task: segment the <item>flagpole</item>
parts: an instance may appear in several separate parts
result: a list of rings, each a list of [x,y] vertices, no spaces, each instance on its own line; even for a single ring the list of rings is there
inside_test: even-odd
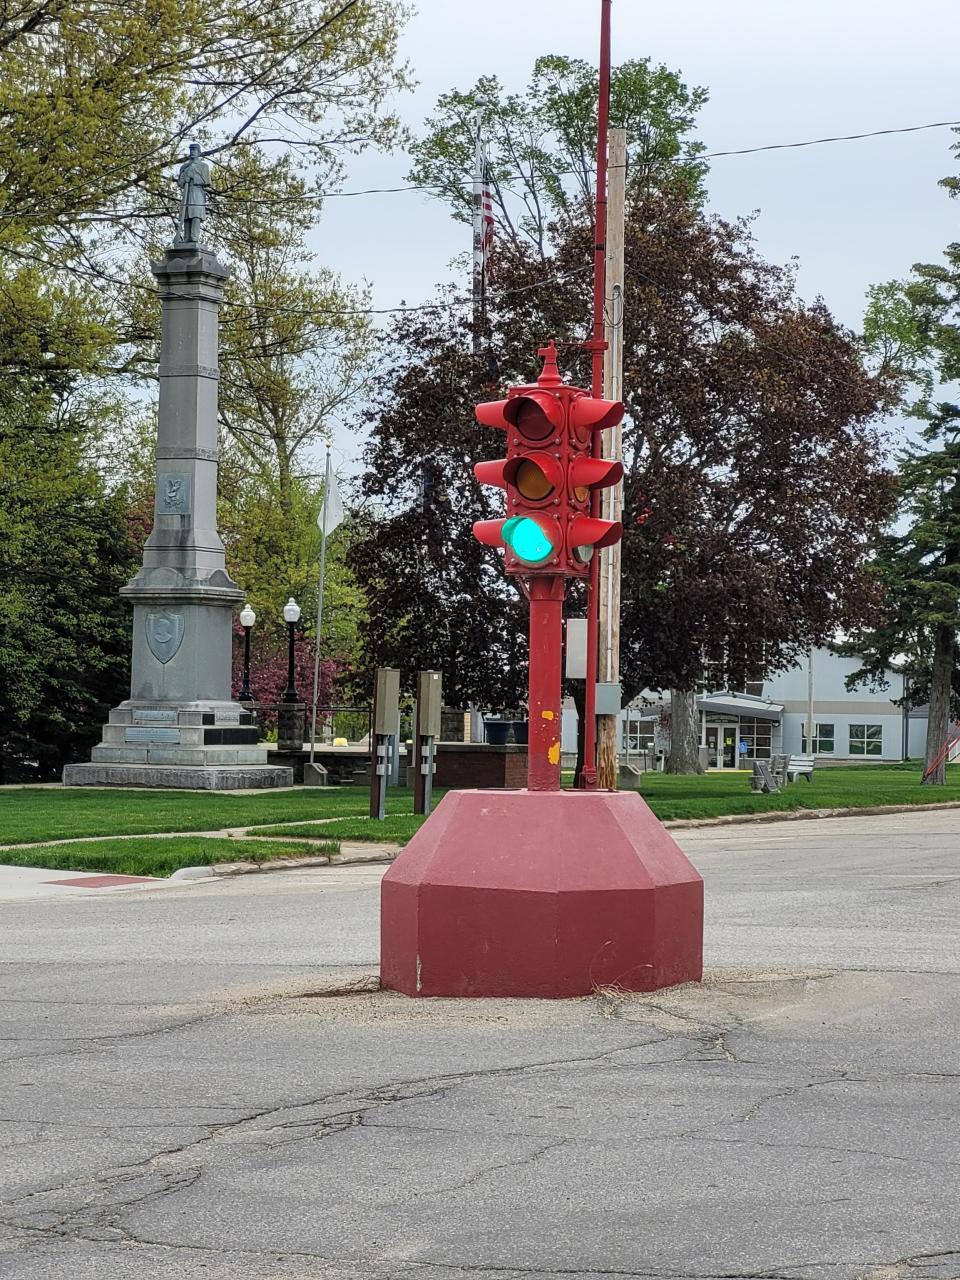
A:
[[[321,528],[321,551],[315,648],[311,727],[310,764],[314,764],[316,733],[317,707],[319,691],[320,648],[323,614],[327,529],[330,506],[331,476],[331,454],[327,447],[322,523]]]
[[[480,354],[482,339],[481,327],[482,319],[484,263],[483,185],[483,157],[481,137],[481,114],[478,110],[474,118],[475,134],[475,147],[473,197],[473,349],[474,355]]]

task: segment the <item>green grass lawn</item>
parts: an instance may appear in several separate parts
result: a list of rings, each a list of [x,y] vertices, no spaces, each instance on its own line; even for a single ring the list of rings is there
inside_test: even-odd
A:
[[[920,805],[960,799],[960,765],[950,767],[946,787],[921,787],[919,764],[904,765],[856,766],[815,770],[813,782],[796,781],[774,796],[750,792],[749,772],[709,773],[697,776],[678,776],[654,773],[644,775],[639,791],[660,820],[691,819],[798,809],[850,808],[908,804]],[[424,820],[409,813],[393,813],[380,823],[366,818],[343,818],[328,824],[294,829],[276,825],[262,828],[257,834],[278,835],[292,833],[334,836],[345,841],[391,841],[405,845]]]
[[[261,862],[281,857],[333,853],[339,850],[339,841],[312,842],[290,838],[269,841],[208,837],[163,837],[149,840],[95,840],[81,844],[33,846],[29,848],[3,851],[0,858],[7,865],[37,867],[68,871],[99,871],[113,874],[164,877],[183,867],[214,864],[218,862],[249,861]]]
[[[249,833],[264,836],[300,835],[321,838],[335,837],[338,841],[383,842],[405,844],[419,828],[425,818],[411,814],[389,814],[382,822],[368,818],[341,818],[328,823],[299,827],[267,826],[255,829]]]
[[[699,818],[767,811],[895,805],[920,805],[946,801],[960,801],[960,765],[948,768],[948,783],[942,787],[921,787],[921,765],[914,762],[905,764],[815,768],[812,784],[802,779],[788,785],[775,795],[751,793],[749,771],[708,773],[696,776],[681,776],[653,773],[643,775],[639,791],[660,820]]]
[[[221,828],[367,814],[369,801],[367,790],[360,788],[308,788],[277,792],[252,792],[248,795],[221,795],[216,793],[83,788],[24,788],[0,789],[0,845],[104,835],[161,833],[217,830]],[[388,812],[412,813],[412,791],[397,788],[388,791]]]
[[[258,834],[309,838],[406,842],[422,822],[412,815],[412,794],[406,789],[388,791],[388,817],[382,824],[366,818],[368,801],[365,789],[319,788],[235,796],[190,792],[33,788],[0,789],[0,844],[18,844],[80,837],[210,830],[226,827],[259,827]],[[919,763],[818,768],[810,785],[801,779],[774,796],[751,793],[749,772],[711,773],[697,776],[643,775],[639,791],[662,820],[699,818],[779,810],[860,807],[960,801],[960,765],[950,766],[945,787],[921,787]],[[69,861],[42,864],[86,869],[79,850],[68,855]],[[297,828],[278,825],[313,819],[337,819]],[[9,851],[0,853],[0,862],[14,862]],[[239,857],[237,841],[228,842],[233,856]],[[212,857],[211,841],[204,840],[201,847]],[[175,865],[191,865],[189,859]]]

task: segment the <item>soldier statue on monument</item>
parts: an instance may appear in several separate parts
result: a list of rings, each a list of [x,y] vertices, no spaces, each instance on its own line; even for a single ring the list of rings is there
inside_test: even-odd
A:
[[[191,144],[189,150],[190,157],[180,168],[177,180],[181,195],[181,200],[176,245],[199,244],[202,224],[206,219],[207,207],[207,194],[212,187],[209,165],[201,159],[201,149],[199,144]]]

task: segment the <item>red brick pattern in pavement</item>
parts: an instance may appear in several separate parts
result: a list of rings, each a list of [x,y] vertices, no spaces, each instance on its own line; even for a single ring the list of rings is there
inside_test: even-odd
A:
[[[114,887],[129,884],[155,881],[159,878],[121,875],[92,875],[75,878],[48,880],[43,883],[68,887],[101,888]]]

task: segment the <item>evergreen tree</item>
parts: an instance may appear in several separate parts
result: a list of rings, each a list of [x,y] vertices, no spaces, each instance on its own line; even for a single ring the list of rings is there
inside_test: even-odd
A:
[[[898,524],[879,545],[874,572],[886,590],[887,603],[881,625],[850,637],[849,648],[865,655],[864,667],[855,677],[870,677],[882,684],[885,670],[893,661],[904,662],[911,688],[911,704],[929,700],[924,782],[941,785],[945,780],[944,750],[951,718],[960,716],[960,692],[958,634],[960,626],[960,399],[948,395],[960,380],[960,243],[947,245],[942,263],[915,264],[911,278],[872,289],[865,325],[867,342],[880,367],[900,380],[908,416],[923,422],[919,441],[905,450],[900,463]],[[942,183],[954,197],[960,192],[960,181],[950,177]]]

